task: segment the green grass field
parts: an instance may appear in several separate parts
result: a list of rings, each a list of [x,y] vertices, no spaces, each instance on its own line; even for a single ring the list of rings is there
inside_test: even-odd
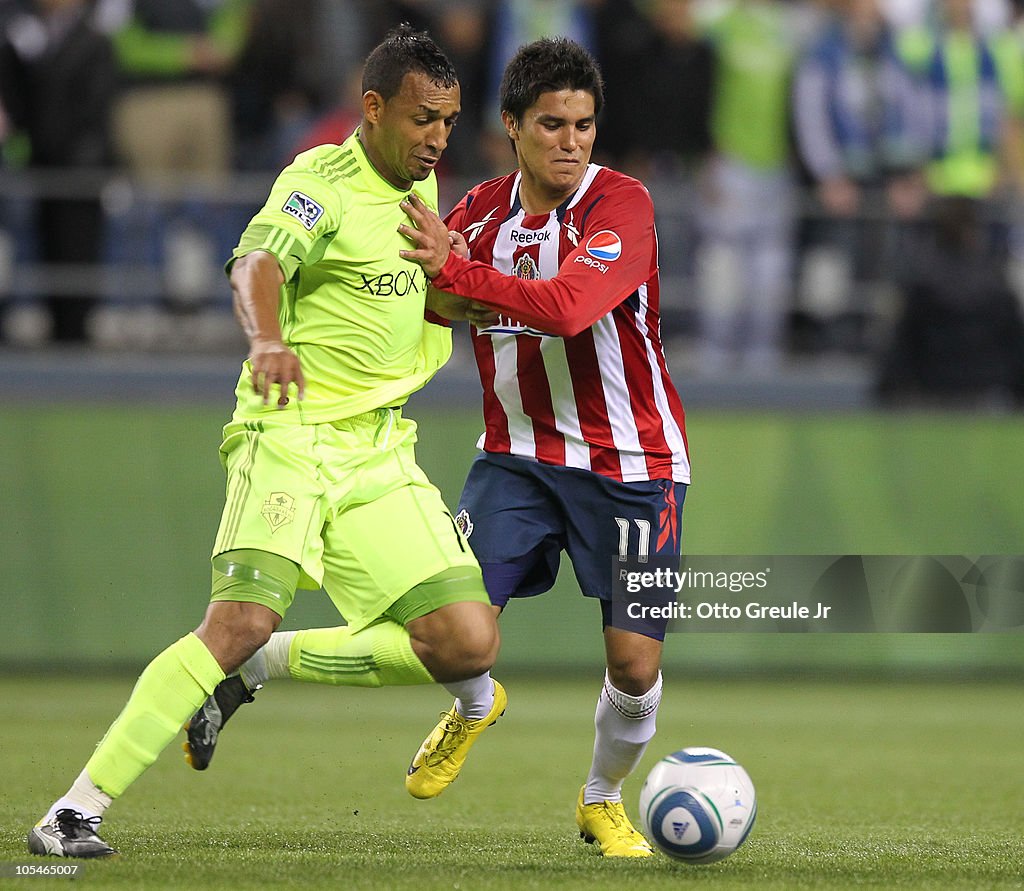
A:
[[[690,681],[678,674],[667,679],[657,738],[626,788],[626,805],[634,816],[641,779],[660,756],[685,745],[712,745],[726,750],[747,767],[759,792],[759,819],[745,847],[721,864],[693,868],[660,857],[638,862],[605,862],[577,838],[573,821],[573,803],[589,762],[597,681],[508,675],[509,711],[479,744],[459,782],[435,802],[416,802],[403,791],[404,766],[447,699],[441,689],[342,690],[278,682],[230,724],[213,765],[205,775],[188,770],[178,749],[168,750],[109,812],[105,835],[123,855],[110,861],[85,863],[81,882],[92,887],[226,889],[290,886],[339,889],[675,889],[1024,888],[1024,717],[1018,684],[907,681],[779,680]],[[130,690],[133,678],[9,678],[0,680],[0,750],[5,771],[0,808],[0,863],[25,863],[24,833],[54,797],[64,791]],[[6,885],[30,888],[66,887],[66,879],[0,879]]]
[[[198,775],[186,768],[179,749],[167,752],[111,810],[103,833],[123,854],[117,860],[85,864],[81,881],[94,888],[237,889],[241,888],[410,889],[744,889],[1024,889],[1024,715],[1019,684],[1024,668],[1020,635],[673,634],[666,644],[666,694],[655,742],[625,792],[633,816],[642,778],[659,757],[687,744],[721,747],[747,766],[759,793],[759,820],[745,848],[722,864],[692,868],[661,857],[641,862],[605,862],[576,837],[572,808],[589,763],[601,657],[597,613],[564,570],[553,594],[502,618],[504,641],[498,672],[512,698],[507,716],[483,739],[458,783],[435,802],[416,802],[404,793],[403,772],[416,747],[448,700],[441,689],[339,690],[281,683],[231,723],[210,772]],[[0,428],[0,488],[5,494],[0,554],[5,590],[0,667],[139,667],[200,618],[209,592],[208,550],[223,503],[223,476],[215,456],[225,409],[79,405],[10,407]],[[1024,418],[945,415],[819,415],[690,412],[695,484],[687,498],[684,548],[694,554],[1019,554],[1024,535],[1019,459],[1024,443]],[[23,840],[30,825],[73,780],[130,691],[135,675],[0,677],[0,866],[28,862]],[[421,412],[420,462],[454,505],[473,452],[480,419],[468,410]],[[322,596],[308,595],[291,610],[287,628],[335,623],[338,618]],[[0,887],[66,887],[67,880],[0,879]],[[527,667],[550,666],[547,674],[515,674]],[[590,681],[573,680],[585,666],[594,666]]]

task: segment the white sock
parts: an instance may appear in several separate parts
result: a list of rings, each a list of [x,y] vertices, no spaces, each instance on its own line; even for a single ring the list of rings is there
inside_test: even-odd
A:
[[[250,692],[265,684],[270,679],[285,679],[290,678],[288,661],[291,642],[297,632],[274,632],[268,642],[240,667],[239,674]]]
[[[443,685],[447,691],[456,697],[455,706],[458,714],[470,721],[478,721],[487,716],[494,704],[494,685],[488,671],[479,676],[461,681],[444,683]]]
[[[636,767],[656,729],[656,713],[661,699],[662,681],[661,673],[650,690],[638,697],[631,696],[618,690],[611,684],[606,672],[604,685],[600,694],[595,715],[595,740],[593,760],[584,791],[584,803],[589,804],[601,801],[621,802],[621,791],[624,780]]]
[[[55,802],[47,812],[44,818],[44,822],[50,822],[58,810],[65,808],[80,812],[86,818],[97,816],[101,817],[112,802],[112,798],[94,785],[85,769],[80,774],[66,794]]]

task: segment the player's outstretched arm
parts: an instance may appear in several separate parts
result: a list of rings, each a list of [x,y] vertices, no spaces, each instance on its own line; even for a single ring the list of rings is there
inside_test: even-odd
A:
[[[295,384],[299,401],[303,399],[305,382],[298,358],[284,343],[278,319],[280,291],[285,279],[275,256],[265,251],[255,251],[238,259],[232,266],[230,276],[234,311],[249,341],[253,388],[256,393],[262,395],[264,404],[268,404],[274,384],[279,385],[278,409],[288,405],[288,392],[291,385]]]
[[[572,337],[591,326],[629,296],[657,270],[652,206],[648,194],[639,183],[632,189],[602,203],[601,219],[591,221],[601,230],[605,229],[628,247],[615,263],[606,263],[589,256],[583,243],[563,261],[556,275],[549,279],[528,280],[500,272],[489,264],[460,257],[449,245],[447,224],[415,197],[402,205],[412,224],[398,228],[416,247],[400,252],[401,256],[421,265],[435,287],[463,296],[555,336]]]

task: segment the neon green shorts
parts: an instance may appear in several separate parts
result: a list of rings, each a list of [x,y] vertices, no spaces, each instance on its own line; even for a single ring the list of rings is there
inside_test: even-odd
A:
[[[221,455],[227,474],[226,502],[212,556],[239,549],[255,549],[283,556],[301,567],[300,588],[324,588],[354,631],[366,626],[413,587],[453,567],[466,567],[469,573],[479,575],[479,566],[440,495],[415,462],[416,425],[395,409],[381,409],[331,424],[307,425],[262,421],[233,421],[225,427]],[[272,607],[283,615],[289,604]]]

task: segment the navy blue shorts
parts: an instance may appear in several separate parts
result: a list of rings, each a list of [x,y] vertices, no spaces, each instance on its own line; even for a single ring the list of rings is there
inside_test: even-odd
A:
[[[583,595],[601,599],[604,624],[663,640],[667,620],[631,620],[624,617],[613,620],[612,607],[614,561],[621,555],[635,558],[643,554],[668,556],[680,554],[683,506],[687,485],[668,480],[619,482],[586,470],[548,465],[504,454],[481,453],[473,462],[462,493],[456,518],[482,567],[485,584],[492,603],[503,608],[511,598],[534,596],[550,590],[556,578],[563,549],[568,555]]]

